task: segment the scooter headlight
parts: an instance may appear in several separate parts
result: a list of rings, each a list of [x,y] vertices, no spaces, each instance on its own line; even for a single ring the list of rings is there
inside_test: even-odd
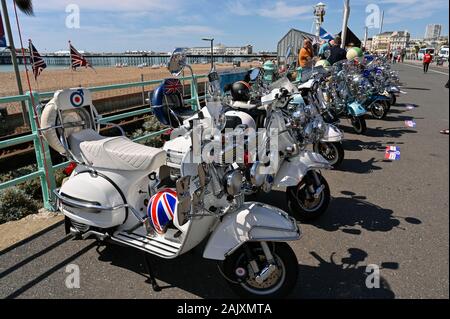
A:
[[[260,187],[264,184],[266,175],[261,173],[261,170],[263,166],[264,165],[259,162],[255,162],[252,167],[250,171],[250,178],[252,185],[259,188]]]
[[[242,187],[243,183],[243,176],[241,172],[237,170],[236,170],[226,174],[224,178],[225,182],[225,186],[226,190],[229,195],[234,197],[240,194],[241,192]]]

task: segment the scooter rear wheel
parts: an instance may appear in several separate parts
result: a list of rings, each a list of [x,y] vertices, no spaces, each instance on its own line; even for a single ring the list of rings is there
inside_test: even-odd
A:
[[[366,120],[362,117],[353,117],[350,119],[353,128],[357,134],[361,135],[365,133],[367,130],[367,125]]]
[[[389,108],[390,110],[390,106],[396,105],[397,103],[397,95],[396,97],[395,93],[390,93],[390,99],[391,97]]]
[[[318,153],[324,157],[335,170],[340,167],[343,161],[345,156],[345,152],[343,146],[341,142],[319,142],[314,144],[314,152]]]
[[[255,276],[252,272],[249,259],[248,252],[252,255],[253,259],[258,265],[261,270],[268,265],[260,243],[254,242],[252,243],[247,243],[231,255],[226,258],[221,267],[224,275],[231,289],[238,295],[243,298],[258,298],[266,299],[286,297],[294,288],[296,284],[298,276],[298,262],[295,254],[291,247],[286,243],[282,242],[273,243],[267,242],[275,261],[277,268],[275,272],[271,274],[267,280],[260,284],[255,280]]]
[[[374,102],[371,108],[371,112],[374,118],[380,120],[384,119],[387,115],[388,111],[388,102],[383,102],[377,101],[379,102]]]

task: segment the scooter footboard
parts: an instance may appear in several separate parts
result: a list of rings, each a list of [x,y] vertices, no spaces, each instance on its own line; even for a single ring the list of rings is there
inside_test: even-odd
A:
[[[218,260],[224,260],[246,242],[277,241],[294,241],[300,239],[301,232],[295,220],[291,218],[284,211],[268,205],[252,202],[244,204],[240,211],[225,216],[222,221],[213,232],[207,244],[203,257],[207,259]]]

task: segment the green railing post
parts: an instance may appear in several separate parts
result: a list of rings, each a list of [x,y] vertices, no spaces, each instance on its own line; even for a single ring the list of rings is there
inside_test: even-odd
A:
[[[45,139],[42,139],[43,145],[41,147],[40,137],[40,133],[36,124],[36,120],[35,120],[31,93],[27,91],[28,101],[27,99],[29,118],[30,116],[30,123],[31,129],[34,135],[34,145],[38,170],[40,174],[40,178],[43,197],[44,204],[44,208],[51,211],[56,211],[54,197],[52,192],[56,187],[56,183],[54,175],[54,171],[51,159],[50,149]],[[34,100],[36,104],[38,114],[38,120],[40,117],[40,108],[38,107],[40,98],[39,97],[39,93],[34,92],[33,95]],[[45,175],[47,170],[48,176]],[[44,162],[44,154],[46,160]]]
[[[198,89],[196,85],[195,84],[197,83],[198,79],[196,75],[194,74],[192,77],[190,88],[191,94],[192,107],[194,111],[198,111],[200,108],[200,104],[199,106],[197,102],[198,100]]]

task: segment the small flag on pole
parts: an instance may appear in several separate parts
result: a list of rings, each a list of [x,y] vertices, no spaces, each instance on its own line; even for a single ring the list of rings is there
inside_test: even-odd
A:
[[[412,120],[408,121],[405,121],[406,128],[407,127],[412,128],[416,128],[416,122],[412,121]]]
[[[331,34],[321,27],[320,28],[320,38],[326,40],[328,40],[329,41],[334,39],[334,38]]]
[[[385,155],[385,159],[387,160],[396,161],[400,160],[401,155],[400,150],[400,148],[396,146],[388,146],[386,149]]]
[[[89,67],[93,69],[94,69],[92,65],[87,61],[85,57],[78,52],[72,45],[70,41],[69,42],[70,51],[71,61],[71,66],[73,70],[75,70],[79,67],[85,66],[86,68]]]
[[[31,65],[35,79],[36,81],[38,77],[47,66],[44,60],[38,52],[34,46],[31,40],[29,40],[29,46],[31,61]]]
[[[5,33],[2,20],[2,15],[0,11],[0,48],[6,48],[7,46],[6,42]]]

